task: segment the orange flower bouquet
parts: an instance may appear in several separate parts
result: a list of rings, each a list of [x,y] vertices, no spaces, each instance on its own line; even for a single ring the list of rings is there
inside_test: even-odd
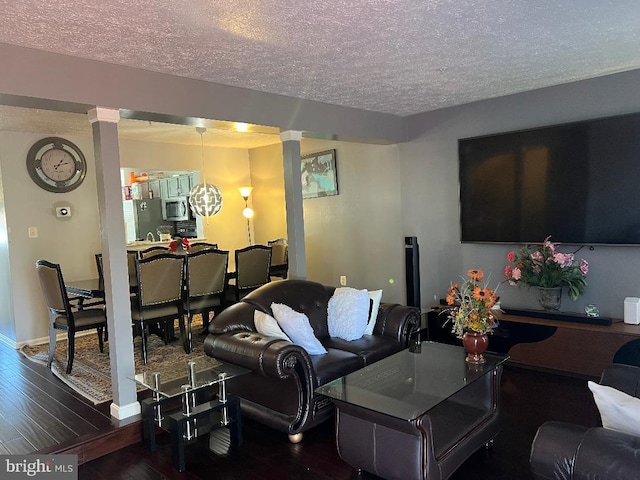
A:
[[[491,309],[497,301],[496,289],[492,289],[481,283],[485,274],[480,270],[468,270],[466,279],[464,276],[462,284],[454,283],[449,287],[446,299],[448,306],[446,310],[448,314],[448,321],[452,321],[452,331],[457,337],[462,338],[465,332],[473,332],[481,334],[491,333],[496,322]]]

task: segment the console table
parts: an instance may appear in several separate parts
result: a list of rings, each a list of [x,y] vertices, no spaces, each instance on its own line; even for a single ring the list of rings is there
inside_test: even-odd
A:
[[[317,388],[316,392],[326,395],[336,404],[336,438],[339,455],[351,466],[391,480],[445,480],[474,452],[491,441],[500,430],[500,380],[503,362],[509,357],[502,355],[485,354],[486,364],[470,365],[465,360],[466,354],[461,347],[432,342],[423,342]]]
[[[510,363],[555,370],[592,377],[599,377],[607,366],[612,363],[619,352],[633,342],[638,344],[635,356],[640,357],[640,325],[630,325],[618,320],[609,325],[596,325],[559,320],[506,314],[496,310],[495,315],[500,325],[490,337],[489,350],[510,355]],[[446,319],[445,315],[439,315],[439,309],[434,308],[428,315],[428,331],[430,340],[459,345],[460,341],[450,333],[450,325],[441,325]]]

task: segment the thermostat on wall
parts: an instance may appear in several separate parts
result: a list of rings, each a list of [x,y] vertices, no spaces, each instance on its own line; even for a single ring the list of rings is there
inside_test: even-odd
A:
[[[63,217],[67,217],[71,216],[71,208],[69,207],[56,207],[56,216],[60,218]]]

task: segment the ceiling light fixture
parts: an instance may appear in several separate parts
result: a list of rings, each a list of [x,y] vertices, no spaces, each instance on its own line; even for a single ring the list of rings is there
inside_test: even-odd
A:
[[[203,127],[196,127],[196,131],[200,134],[201,140],[202,172],[202,176],[203,182],[194,186],[189,193],[189,203],[194,213],[198,215],[207,217],[216,215],[221,210],[223,201],[220,189],[216,185],[206,183],[206,176],[203,135],[207,129]]]

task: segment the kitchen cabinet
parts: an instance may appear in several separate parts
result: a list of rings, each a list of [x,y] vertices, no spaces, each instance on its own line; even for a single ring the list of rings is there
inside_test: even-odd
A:
[[[171,177],[167,179],[167,187],[168,197],[184,196],[189,194],[191,187],[191,175],[178,175],[180,176]]]
[[[148,198],[161,198],[160,191],[160,180],[158,179],[148,180]]]
[[[139,199],[137,200],[145,199],[149,199],[149,190],[147,182],[136,182],[131,184],[131,194],[133,199]]]
[[[162,178],[160,179],[159,180],[159,194],[160,198],[169,198],[168,187],[168,178]]]

